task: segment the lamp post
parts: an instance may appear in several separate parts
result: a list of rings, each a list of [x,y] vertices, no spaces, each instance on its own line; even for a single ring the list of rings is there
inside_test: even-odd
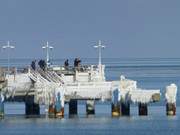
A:
[[[99,76],[101,80],[104,80],[104,74],[103,76],[104,73],[102,65],[102,55],[101,57],[102,53],[102,49],[106,48],[105,47],[104,45],[103,47],[101,40],[99,40],[98,45],[97,45],[93,47],[98,49],[99,57],[99,65],[98,63]]]
[[[49,46],[48,40],[46,44],[46,45],[42,47],[42,49],[46,49],[46,63],[48,67],[50,63],[49,62],[49,48],[51,50],[55,47]]]
[[[8,60],[7,58],[8,62],[8,76],[10,72],[9,73],[10,69],[10,50],[15,48],[15,46],[11,46],[9,41],[7,41],[7,45],[1,47],[4,49],[7,49]]]
[[[102,53],[102,49],[106,48],[105,47],[104,45],[103,47],[101,40],[99,40],[98,45],[97,45],[93,47],[98,49],[99,57],[99,64],[100,68],[102,64],[102,55],[101,57]]]

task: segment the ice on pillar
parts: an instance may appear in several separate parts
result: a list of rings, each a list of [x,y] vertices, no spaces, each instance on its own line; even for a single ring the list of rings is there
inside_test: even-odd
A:
[[[86,103],[86,114],[89,115],[94,115],[95,113],[95,101],[93,100],[87,100]]]
[[[120,109],[121,111],[120,106],[120,94],[119,89],[117,89],[113,91],[112,96],[112,116],[114,117],[115,116],[116,117],[121,115],[121,113]]]
[[[174,84],[172,84],[166,87],[165,99],[166,97],[166,114],[169,115],[176,115],[176,102],[177,90],[177,86]]]
[[[120,77],[120,82],[121,98],[121,106],[120,104],[121,108],[121,115],[128,116],[130,115],[130,105],[129,92],[132,91],[136,90],[137,88],[137,82],[132,80],[127,79],[123,76]]]
[[[4,97],[2,93],[0,93],[0,118],[3,118],[4,116]]]
[[[62,92],[58,92],[56,95],[55,108],[55,113],[56,117],[64,117],[64,94]]]

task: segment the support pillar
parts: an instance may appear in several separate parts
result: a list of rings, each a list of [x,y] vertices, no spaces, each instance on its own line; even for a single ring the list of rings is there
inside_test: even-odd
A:
[[[60,93],[58,93],[56,97],[55,108],[55,114],[56,118],[63,118],[64,116],[64,101]]]
[[[74,117],[72,116],[77,116],[78,110],[78,101],[75,99],[71,99],[69,102],[69,116],[72,117],[70,116]]]
[[[0,118],[3,118],[4,116],[4,97],[0,92]]]
[[[176,115],[176,100],[177,92],[177,88],[176,84],[172,84],[166,87],[165,99],[166,97],[166,115],[172,116]]]
[[[121,114],[120,108],[120,104],[113,104],[112,102],[111,106],[112,110],[112,117],[119,117]]]
[[[119,90],[117,89],[113,91],[112,96],[112,102],[111,107],[112,111],[111,109],[112,115],[112,117],[119,117],[121,115],[120,104],[120,97]]]
[[[130,116],[130,103],[128,102],[121,102],[121,110],[122,116]]]
[[[27,96],[25,102],[25,112],[28,117],[35,116],[41,115],[40,114],[40,109],[39,104],[35,103],[34,102],[34,96]]]
[[[147,103],[140,103],[138,104],[139,114],[141,116],[147,116],[148,114],[148,110]]]
[[[4,116],[4,102],[1,102],[0,105],[0,118],[3,118]]]
[[[30,103],[26,102],[26,115],[29,116],[35,116],[40,115],[40,109],[39,104],[34,103]]]
[[[169,116],[175,116],[176,114],[176,104],[174,103],[167,103],[166,106],[166,114]]]
[[[87,100],[86,103],[86,114],[89,115],[94,115],[95,113],[95,101],[93,100]]]
[[[55,118],[55,106],[52,102],[49,106],[48,113],[49,118]]]

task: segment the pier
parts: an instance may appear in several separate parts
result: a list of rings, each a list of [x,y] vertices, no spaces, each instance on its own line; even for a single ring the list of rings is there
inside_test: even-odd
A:
[[[5,77],[5,71],[1,69],[0,92],[1,96],[0,109],[0,115],[4,117],[4,102],[9,101],[25,102],[25,112],[27,117],[36,116],[40,115],[40,105],[45,105],[45,111],[50,118],[63,118],[65,109],[64,106],[65,104],[69,104],[69,117],[76,117],[78,114],[78,100],[82,100],[86,101],[86,115],[94,115],[96,111],[95,108],[95,101],[105,101],[111,103],[111,111],[112,117],[130,116],[130,108],[131,104],[136,104],[138,107],[138,112],[139,116],[148,116],[148,105],[160,101],[161,94],[159,89],[142,89],[137,86],[137,82],[133,80],[125,78],[122,74],[119,80],[107,81],[105,74],[105,65],[102,64],[101,55],[101,49],[106,47],[101,44],[101,41],[99,41],[98,45],[94,47],[97,48],[99,52],[99,63],[96,65],[80,65],[80,61],[77,57],[73,68],[67,64],[63,66],[56,65],[50,65],[49,60],[49,49],[54,48],[48,45],[48,41],[46,46],[43,46],[43,49],[46,49],[47,55],[46,61],[41,60],[38,67],[35,66],[35,62],[34,60],[30,66],[22,71],[13,68],[13,73],[8,65],[8,73]],[[166,115],[176,115],[176,103],[177,87],[174,83],[169,86],[167,86],[165,95],[166,99]]]
[[[84,71],[79,71],[75,70],[67,71],[61,67],[52,67],[47,70],[38,69],[34,70],[32,68],[28,68],[25,73],[16,73],[16,75],[12,74],[8,75],[6,79],[10,82],[1,90],[1,93],[9,93],[3,96],[8,98],[5,99],[8,101],[17,101],[25,103],[25,112],[27,117],[36,116],[40,115],[40,105],[46,105],[46,111],[50,118],[64,118],[64,104],[67,103],[69,104],[69,117],[76,117],[78,114],[78,100],[86,100],[86,115],[95,115],[95,101],[106,101],[111,102],[112,112],[112,117],[130,116],[130,105],[134,103],[134,104],[138,104],[139,111],[139,115],[148,115],[148,104],[160,101],[160,90],[144,90],[137,87],[137,82],[132,80],[127,79],[123,76],[121,76],[119,81],[106,81],[104,74],[104,64],[100,69],[103,69],[99,74],[99,67],[93,65],[81,67]],[[71,74],[61,74],[66,72]]]
[[[5,88],[7,85],[7,80],[5,78],[5,70],[2,68],[0,68],[0,118],[4,117],[4,97],[2,92],[1,92],[3,88]]]

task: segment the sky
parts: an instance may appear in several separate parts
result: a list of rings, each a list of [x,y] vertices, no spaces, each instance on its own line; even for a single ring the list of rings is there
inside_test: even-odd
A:
[[[103,57],[108,58],[144,58],[148,57],[169,58],[175,57],[180,59],[180,0],[0,0],[0,46],[5,45],[8,40],[16,47],[11,53],[11,57],[16,58],[39,58],[44,57],[45,53],[41,48],[47,41],[54,47],[51,56],[55,58],[72,58],[76,57],[91,58],[97,57],[97,51],[92,47],[97,44],[98,40],[102,40],[102,43],[107,47],[103,52]],[[5,50],[0,50],[0,58],[6,58],[7,54]]]

